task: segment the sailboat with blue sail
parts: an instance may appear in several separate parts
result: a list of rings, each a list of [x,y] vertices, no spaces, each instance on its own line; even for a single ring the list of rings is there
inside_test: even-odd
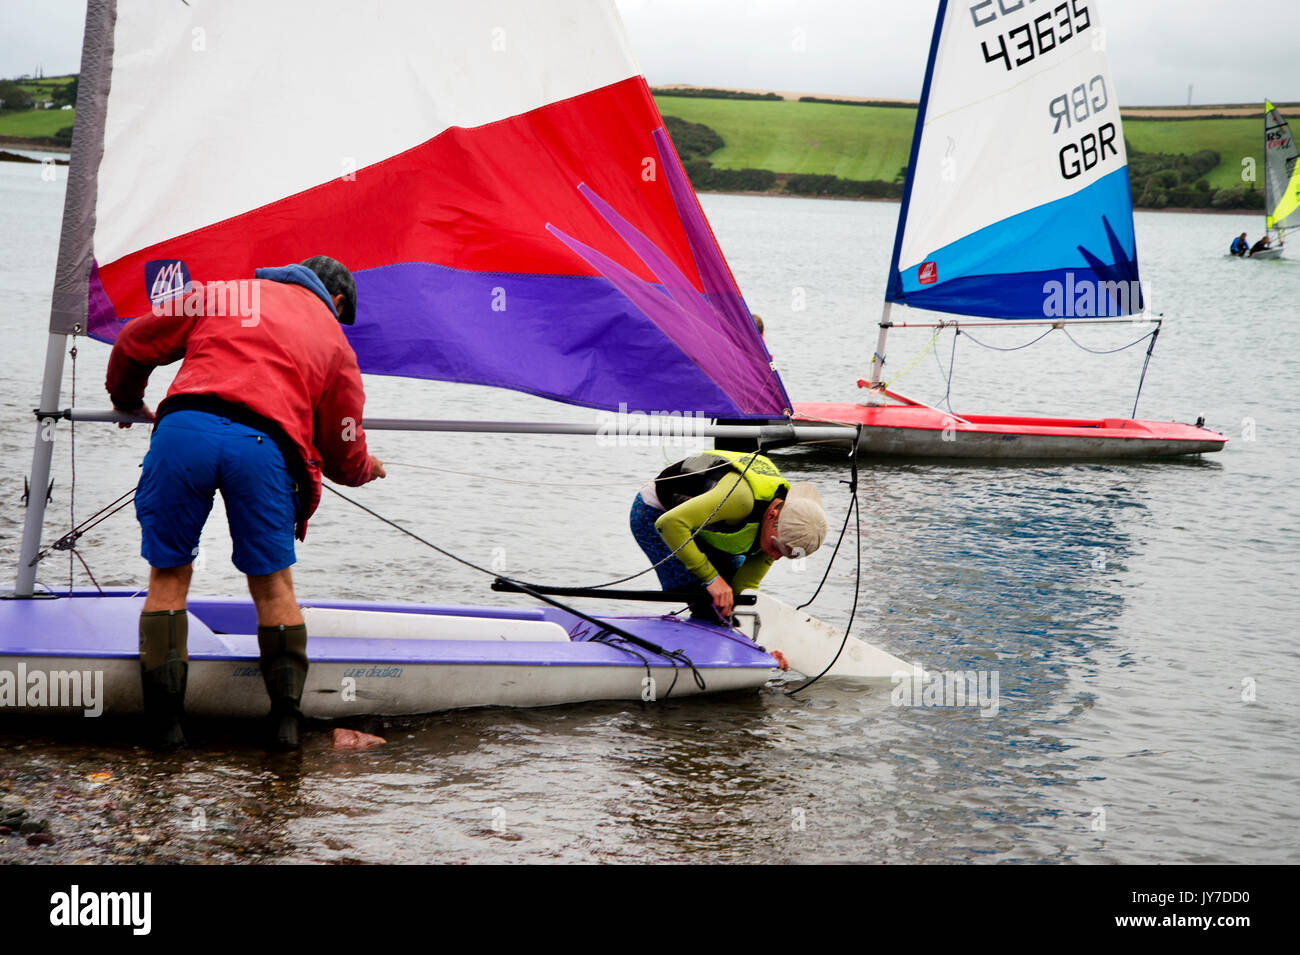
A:
[[[562,0],[541,4],[401,0],[372,11],[345,0],[320,0],[309,5],[159,5],[143,0],[89,0],[77,112],[30,485],[46,488],[60,422],[121,421],[122,413],[63,407],[64,360],[79,335],[110,343],[135,316],[211,306],[216,286],[234,335],[251,320],[238,282],[258,269],[324,253],[348,264],[356,280],[356,317],[347,334],[363,373],[502,386],[593,409],[684,408],[736,420],[785,414],[791,406],[678,160],[610,0]],[[828,664],[835,649],[812,619],[761,596],[747,632],[670,617],[588,614],[544,599],[532,609],[327,601],[304,606],[311,666],[302,706],[308,717],[419,713],[480,704],[532,706],[600,699],[640,700],[761,686],[775,674],[774,648],[810,673]],[[50,535],[40,493],[31,495],[13,593],[0,603],[0,672],[12,692],[6,712],[61,712],[66,706],[26,693],[30,674],[100,673],[108,713],[134,712],[141,706],[136,623],[143,599],[127,591],[55,593],[36,584],[42,560],[54,549],[76,548],[84,527]],[[188,713],[215,716],[260,716],[268,704],[257,673],[257,617],[248,598],[190,599]],[[906,663],[852,639],[837,671],[883,680]],[[365,420],[365,428],[419,428],[422,422]]]
[[[1020,2],[939,2],[869,380],[858,381],[870,398],[859,404],[796,403],[796,419],[858,426],[860,453],[994,459],[1147,457],[1206,453],[1223,448],[1225,436],[1199,426],[1119,418],[1045,417],[952,414],[892,391],[887,381],[886,346],[890,330],[900,328],[1067,326],[1147,322],[1152,353],[1160,323],[1144,315],[1122,123],[1095,0],[1076,0],[1047,7]],[[894,307],[958,316],[933,320],[898,317]]]

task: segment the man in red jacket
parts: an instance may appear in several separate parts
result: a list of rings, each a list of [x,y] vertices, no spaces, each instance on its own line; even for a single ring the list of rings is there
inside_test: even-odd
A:
[[[186,600],[202,528],[219,487],[229,519],[236,568],[246,574],[257,613],[261,667],[271,704],[271,746],[295,750],[300,744],[300,703],[307,671],[306,630],[293,590],[294,537],[301,539],[321,494],[321,475],[351,487],[386,476],[382,462],[368,453],[362,421],[364,394],[355,356],[339,325],[355,321],[356,289],[349,271],[334,259],[318,255],[298,265],[257,270],[255,280],[202,285],[124,326],[110,356],[106,385],[115,407],[156,420],[135,501],[142,532],[142,554],[151,566],[149,590],[140,621],[140,651],[145,710],[158,744],[168,748],[185,744],[181,723],[188,667]],[[142,399],[152,369],[184,358],[182,366],[154,417]]]

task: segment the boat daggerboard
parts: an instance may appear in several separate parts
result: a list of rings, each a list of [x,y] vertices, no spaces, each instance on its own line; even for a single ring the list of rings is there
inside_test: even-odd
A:
[[[330,0],[291,4],[90,0],[75,147],[64,243],[80,243],[57,280],[52,331],[69,333],[82,317],[91,335],[110,342],[125,322],[192,283],[250,278],[254,269],[327,253],[351,267],[358,289],[357,320],[348,333],[363,372],[495,385],[594,408],[691,411],[730,418],[780,416],[791,404],[686,177],[610,0],[477,0],[386,0],[382,5]]]
[[[1266,225],[1268,229],[1282,231],[1300,226],[1300,167],[1297,163],[1298,150],[1289,126],[1270,101],[1265,102],[1265,129]]]
[[[936,19],[885,300],[931,310],[994,318],[1095,317],[1131,314],[1142,310],[1126,153],[1117,97],[1109,71],[1096,0],[1071,0],[1050,4],[1014,0],[942,0]]]

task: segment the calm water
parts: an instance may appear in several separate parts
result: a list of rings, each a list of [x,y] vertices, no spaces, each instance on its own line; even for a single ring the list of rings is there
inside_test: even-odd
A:
[[[124,727],[99,726],[93,739],[37,728],[0,730],[0,804],[23,803],[61,838],[43,859],[351,861],[824,861],[1295,862],[1300,809],[1294,668],[1298,421],[1300,262],[1238,262],[1223,255],[1232,234],[1261,230],[1255,217],[1139,214],[1139,249],[1153,304],[1167,318],[1142,396],[1139,417],[1206,421],[1233,438],[1225,452],[1187,463],[989,467],[888,464],[863,468],[863,598],[854,632],[930,669],[997,671],[1001,706],[987,719],[975,709],[891,706],[889,692],[825,682],[793,700],[776,689],[698,702],[472,711],[388,724],[382,750],[338,754],[318,732],[299,759],[270,759],[229,727],[208,728],[202,746],[165,760],[131,746]],[[477,562],[504,561],[510,574],[564,584],[596,583],[644,565],[625,527],[627,503],[645,478],[685,449],[599,449],[592,439],[373,434],[372,449],[391,464],[389,480],[356,493],[371,506]],[[852,400],[872,349],[897,205],[712,196],[703,204],[795,397],[806,400]],[[64,185],[41,180],[39,167],[0,164],[0,318],[10,362],[0,393],[0,544],[8,577],[15,559]],[[327,495],[295,570],[302,596],[508,604],[480,579]],[[1129,415],[1143,350],[1102,357],[1080,351],[1057,332],[1031,349],[1003,355],[960,341],[949,397],[955,411]],[[366,381],[371,415],[589,420],[592,413],[493,390],[373,378]],[[83,517],[132,486],[148,432],[81,425],[76,431],[77,513]],[[896,387],[932,403],[944,400],[953,339],[900,330],[889,343],[894,372],[920,359]],[[82,549],[101,585],[138,586],[147,576],[129,511],[86,537]],[[204,538],[198,593],[241,593],[219,504]],[[820,484],[836,527],[846,503],[843,462],[799,454],[783,458],[788,473]],[[83,341],[77,366],[77,403],[102,407],[107,347]],[[841,625],[853,600],[853,562],[842,555],[813,611]],[[800,574],[781,566],[769,578],[775,596],[802,603],[824,571],[828,547]],[[62,429],[47,541],[68,524],[69,443]],[[1091,348],[1114,348],[1145,331],[1123,326],[1077,334]],[[1032,336],[1012,330],[975,333],[981,341],[1007,346]],[[66,588],[68,565],[51,559],[40,579]],[[0,861],[35,858],[11,840]],[[524,470],[537,485],[502,483]]]

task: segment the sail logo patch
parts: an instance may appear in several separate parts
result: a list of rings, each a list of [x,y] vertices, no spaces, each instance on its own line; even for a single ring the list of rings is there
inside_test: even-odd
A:
[[[150,302],[155,305],[171,299],[188,291],[191,287],[191,278],[183,259],[149,260],[145,265],[145,286]]]
[[[934,261],[929,261],[920,265],[918,269],[918,282],[923,285],[934,284],[937,280],[937,263]]]

